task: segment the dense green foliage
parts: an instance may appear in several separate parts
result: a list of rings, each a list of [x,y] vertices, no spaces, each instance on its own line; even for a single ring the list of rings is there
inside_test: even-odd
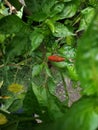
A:
[[[41,0],[25,0],[26,6],[21,5],[21,3],[16,0],[8,0],[17,10],[17,14],[13,14],[8,11],[9,7],[6,7],[4,1],[0,0],[0,95],[0,101],[1,105],[0,110],[0,130],[33,130],[31,129],[38,130],[48,129],[61,130],[98,130],[98,63],[97,45],[98,41],[98,16],[97,12],[98,12],[97,6],[98,4],[97,0]],[[68,93],[66,78],[70,79],[72,83],[71,86],[74,88],[81,87],[81,98],[69,107],[69,101],[71,100]],[[57,86],[60,81],[63,84],[65,93],[65,100],[60,100],[56,95],[55,91]],[[48,57],[52,55],[57,55],[61,57],[65,58],[65,61],[59,62],[55,62],[49,61]],[[80,83],[80,86],[77,85]]]

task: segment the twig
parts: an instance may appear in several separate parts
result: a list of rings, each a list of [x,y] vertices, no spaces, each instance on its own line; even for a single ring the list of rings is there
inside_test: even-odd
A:
[[[13,10],[16,14],[17,12],[17,11],[14,6],[12,6],[10,2],[8,0],[4,0],[5,4],[9,7],[10,11],[10,14],[14,13],[13,12]]]
[[[0,68],[4,67],[5,65],[3,63],[1,66],[0,64]]]
[[[4,64],[0,65],[0,69],[1,68],[5,66],[14,66],[19,67],[20,65],[24,65],[23,64],[28,62],[32,60],[31,56],[30,58],[24,60],[19,62],[20,63],[14,64],[16,63],[10,64],[5,64],[7,65]]]

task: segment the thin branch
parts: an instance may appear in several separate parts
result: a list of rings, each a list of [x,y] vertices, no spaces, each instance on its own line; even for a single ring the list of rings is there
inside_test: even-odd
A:
[[[24,63],[26,63],[32,60],[31,56],[30,58],[26,59],[22,61],[19,61],[21,62],[14,64],[16,63],[11,64],[7,64],[7,65],[4,64],[0,65],[0,69],[1,68],[5,66],[13,66],[18,67],[22,65],[24,65]]]

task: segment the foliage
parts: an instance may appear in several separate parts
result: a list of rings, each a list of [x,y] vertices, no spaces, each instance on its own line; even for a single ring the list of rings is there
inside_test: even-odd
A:
[[[98,70],[97,64],[98,60],[97,51],[98,31],[97,27],[98,23],[97,6],[97,0],[76,0],[78,1],[70,0],[28,0],[30,1],[25,0],[26,5],[25,7],[17,0],[14,1],[10,0],[9,1],[19,12],[23,8],[24,10],[21,16],[14,14],[9,14],[8,9],[3,1],[0,1],[0,68],[0,100],[1,104],[0,113],[0,130],[13,130],[32,129],[36,130],[47,129],[62,130],[66,129],[71,130],[73,129],[78,130],[93,130],[98,129],[98,90],[97,86],[98,82],[97,80],[98,76],[97,72]],[[78,87],[78,83],[80,83],[81,93],[81,98],[71,106],[69,108],[69,102],[70,100],[66,78],[69,78],[72,83],[71,86],[74,87]],[[65,100],[61,100],[57,97],[55,93],[57,86],[62,81],[64,88],[65,96]],[[50,61],[48,57],[59,57],[64,60],[58,62],[55,60]]]
[[[94,28],[97,26],[98,18],[97,14],[96,16],[95,14],[94,20],[90,25],[88,29],[82,38],[79,43],[79,48],[77,54],[78,55],[77,58],[77,67],[78,65],[77,69],[79,72],[81,79],[80,78],[83,88],[84,86],[84,93],[87,95],[98,95],[97,80],[97,61],[98,63],[97,58],[97,32],[98,30]],[[94,34],[94,37],[92,37],[92,34]],[[83,64],[83,66],[80,66],[81,65],[79,64]],[[85,71],[80,71],[82,70],[87,70]],[[85,44],[84,48],[83,45],[83,44]],[[86,62],[87,60],[88,64]],[[90,38],[87,38],[88,37]]]

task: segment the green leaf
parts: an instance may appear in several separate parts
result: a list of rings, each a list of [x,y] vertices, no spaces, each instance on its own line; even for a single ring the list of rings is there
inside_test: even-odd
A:
[[[43,64],[38,64],[34,66],[32,72],[32,77],[36,76],[40,74],[43,68]]]
[[[98,126],[98,98],[92,97],[90,98],[84,98],[78,101],[70,108],[67,111],[63,116],[61,119],[57,119],[57,121],[44,126],[45,127],[41,127],[38,129],[36,130],[41,130],[45,129],[50,130],[50,129],[57,130],[97,130]]]
[[[52,17],[59,13],[63,10],[64,6],[64,3],[60,2],[56,4],[52,7],[50,15],[50,17]]]
[[[10,16],[6,16],[1,19],[0,20],[0,33],[3,34],[13,34],[14,32],[14,34],[20,31],[20,29],[21,31],[23,27],[27,25],[20,19],[20,18],[15,15],[8,15]]]
[[[48,88],[50,93],[53,95],[55,95],[55,92],[57,85],[55,80],[57,79],[52,80],[54,79],[50,77],[49,79],[48,77],[47,84]]]
[[[49,19],[48,18],[45,22],[48,26],[52,33],[56,32],[55,31],[55,27],[53,21]]]
[[[37,12],[33,14],[30,18],[34,21],[40,22],[44,21],[47,17],[47,14],[46,13],[41,11],[42,12]]]
[[[98,95],[98,79],[97,81],[98,77],[98,27],[97,29],[98,23],[98,17],[97,12],[96,10],[96,14],[92,21],[92,22],[89,26],[87,30],[81,39],[79,40],[78,45],[79,45],[78,48],[76,59],[76,66],[78,75],[82,85],[84,94],[89,95],[95,94]]]
[[[36,84],[32,83],[32,88],[34,92],[41,107],[42,107],[46,108],[49,114],[49,118],[52,120],[54,120],[62,116],[65,108],[63,109],[64,106],[62,104],[56,97],[51,94],[50,93],[47,88],[40,86],[36,86]]]
[[[98,1],[96,0],[89,0],[89,4],[95,7],[98,5]]]
[[[0,19],[5,16],[9,15],[8,8],[7,8],[3,5],[5,4],[0,1]]]
[[[0,44],[4,42],[5,38],[6,38],[5,35],[1,34],[0,35]]]
[[[11,0],[7,0],[18,10],[21,10],[19,9],[23,6],[22,5],[18,0],[13,0],[15,1]]]
[[[55,4],[57,0],[48,0],[50,1],[44,0],[39,1],[41,0],[28,0],[30,1],[26,0],[25,1],[25,2],[27,6],[30,10],[30,11],[34,13],[37,12],[41,12],[41,11],[46,13],[47,14],[51,13],[50,12],[51,7]]]
[[[47,64],[44,65],[45,69],[47,75],[52,78],[52,75],[50,70]]]
[[[58,52],[58,53],[64,57],[65,57],[65,61],[67,57],[68,60],[69,59],[74,60],[76,56],[76,49],[70,46],[67,46],[65,45],[59,49]]]
[[[43,34],[43,30],[37,29],[35,29],[30,35],[31,44],[32,48],[32,52],[33,51],[38,48],[44,39],[45,35]]]
[[[58,24],[57,22],[54,26],[55,30],[53,34],[53,36],[58,37],[65,37],[69,36],[74,35],[72,31],[69,29],[67,28],[69,27],[64,26],[64,24],[58,22]]]
[[[57,21],[58,20],[61,19],[70,18],[74,16],[76,14],[79,4],[76,4],[79,2],[68,2],[70,3],[65,3],[65,6],[62,12],[56,16]]]
[[[66,110],[66,108],[57,98],[57,97],[49,93],[49,90],[47,94],[48,98],[48,109],[49,115],[51,118],[51,119],[55,121],[56,120],[62,117]]]
[[[86,30],[89,25],[91,22],[93,18],[95,13],[95,9],[91,7],[87,7],[87,8],[81,11],[82,17],[79,28],[77,31],[77,32],[82,30]]]
[[[48,102],[47,99],[48,101],[47,97],[47,93],[45,88],[41,86],[37,86],[36,84],[32,82],[32,90],[34,91],[34,95],[35,94],[38,101],[41,107],[46,107],[48,104]]]
[[[75,44],[75,37],[73,36],[68,36],[67,35],[66,40],[67,45],[71,45],[71,46]]]
[[[73,65],[67,65],[68,75],[70,78],[71,79],[75,81],[78,81],[78,76],[76,72],[75,66]]]
[[[11,112],[15,112],[21,108],[23,103],[23,101],[21,99],[17,99],[13,101],[13,103],[9,106],[8,111]]]
[[[58,68],[63,69],[65,68],[66,70],[66,66],[69,64],[65,61],[61,62],[51,62],[52,65]]]
[[[23,15],[24,7],[22,5],[22,7],[19,11],[18,10],[16,15],[20,18],[22,19]]]
[[[67,112],[61,120],[61,122],[59,119],[58,124],[54,125],[56,126],[55,129],[58,130],[59,130],[60,127],[60,130],[64,130],[65,129],[70,130],[74,129],[72,130],[94,130],[98,128],[98,98],[92,97],[94,98],[90,97],[92,98],[84,98],[74,104]]]
[[[46,14],[49,13],[50,9],[54,4],[56,0],[51,0],[49,1],[45,0],[39,1],[41,0],[28,0],[30,1],[25,0],[27,7],[33,12],[38,12],[39,10],[45,12]]]
[[[31,84],[28,88],[28,90],[25,96],[23,103],[23,108],[24,112],[25,112],[31,115],[32,114],[37,113],[35,114],[40,114],[41,112],[40,106],[37,100],[36,96],[33,91],[32,89],[32,85]]]
[[[50,1],[46,0],[43,0],[41,7],[43,12],[45,12],[48,16],[52,16],[50,14],[53,6],[57,3],[57,0],[48,0]]]
[[[29,49],[30,51],[31,45],[30,44],[29,33],[28,29],[23,28],[21,32],[17,33],[12,39],[6,48],[6,56],[8,61],[11,57],[12,59],[16,56],[18,56],[26,53],[26,51],[27,53]],[[27,29],[27,33],[26,31]]]
[[[40,3],[42,3],[38,0],[28,0],[30,1],[26,0],[25,1],[26,5],[28,9],[32,12],[38,12],[40,7]]]

